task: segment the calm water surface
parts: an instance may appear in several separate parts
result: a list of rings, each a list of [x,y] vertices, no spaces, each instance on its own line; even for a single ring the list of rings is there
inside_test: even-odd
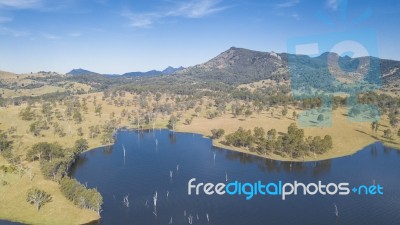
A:
[[[99,148],[83,154],[73,172],[73,177],[89,187],[95,187],[103,194],[104,201],[102,219],[94,224],[111,225],[117,224],[148,225],[162,225],[169,224],[172,217],[172,224],[189,224],[188,217],[193,216],[192,224],[237,225],[400,225],[400,152],[385,147],[378,143],[370,146],[352,156],[318,162],[294,163],[275,161],[212,147],[210,140],[199,135],[186,133],[173,133],[167,130],[142,132],[132,131],[119,131],[115,145],[108,148]],[[279,196],[257,196],[248,202],[244,196],[204,196],[187,196],[187,183],[192,178],[197,178],[197,182],[210,182],[217,183],[224,182],[227,176],[228,181],[255,182],[261,179],[264,183],[277,181],[290,182],[297,181],[305,183],[316,182],[320,180],[324,183],[339,182],[349,182],[352,186],[365,184],[370,185],[374,183],[384,186],[384,196],[358,196],[352,194],[348,196],[290,196],[283,202]],[[156,216],[154,212],[153,198],[156,191],[158,195]],[[124,206],[124,196],[128,196],[129,207]],[[338,207],[339,217],[335,216],[335,203]]]

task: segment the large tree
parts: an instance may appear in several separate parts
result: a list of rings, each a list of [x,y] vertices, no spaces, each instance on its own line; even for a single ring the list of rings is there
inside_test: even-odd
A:
[[[88,143],[89,142],[85,139],[82,138],[75,141],[74,149],[76,154],[78,154],[82,152],[87,150],[89,148]]]
[[[36,188],[31,188],[33,189],[29,189],[27,193],[27,197],[26,200],[31,204],[35,205],[35,206],[39,211],[42,206],[51,201],[52,198],[51,195],[42,190],[40,190]]]
[[[170,119],[169,119],[167,127],[172,130],[174,131],[175,130],[178,119],[175,115],[171,115]]]

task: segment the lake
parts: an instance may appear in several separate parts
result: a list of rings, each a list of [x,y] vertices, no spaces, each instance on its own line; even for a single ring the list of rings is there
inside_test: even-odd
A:
[[[101,147],[82,154],[71,175],[90,188],[96,187],[104,198],[102,219],[91,224],[111,225],[116,224],[151,225],[171,224],[183,224],[248,225],[308,225],[312,224],[325,225],[400,225],[400,152],[386,147],[379,143],[371,145],[351,156],[316,162],[286,162],[276,161],[213,147],[210,139],[195,134],[185,133],[174,133],[168,130],[157,130],[153,131],[119,131],[114,145],[110,147]],[[255,182],[260,180],[264,182],[302,182],[306,184],[312,182],[336,183],[348,182],[352,185],[364,185],[381,184],[384,188],[384,195],[370,196],[349,195],[345,196],[309,196],[290,196],[284,201],[278,196],[256,196],[248,201],[244,196],[216,195],[209,196],[204,194],[198,196],[188,195],[188,181],[192,178],[196,178],[198,182],[226,183],[226,181]],[[153,197],[157,191],[156,209],[154,209]]]

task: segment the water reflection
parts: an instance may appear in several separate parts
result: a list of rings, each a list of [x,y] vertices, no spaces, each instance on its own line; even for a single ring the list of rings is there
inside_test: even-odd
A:
[[[177,140],[176,133],[174,132],[169,132],[169,135],[168,135],[170,143],[172,144],[176,144]]]
[[[104,146],[103,149],[103,153],[107,155],[110,154],[114,153],[113,152],[113,146]]]
[[[331,160],[324,160],[322,161],[314,162],[315,166],[313,170],[313,175],[315,176],[319,176],[325,173],[329,173],[329,172],[331,168]]]
[[[281,173],[279,172],[294,173],[301,173],[305,171],[311,170],[314,175],[320,175],[329,171],[331,167],[331,160],[326,160],[314,162],[300,162],[280,161],[269,159],[248,154],[239,152],[232,151],[228,151],[224,149],[216,147],[213,147],[213,150],[217,151],[222,152],[226,159],[238,161],[242,164],[256,164],[259,169],[264,172],[274,172]]]

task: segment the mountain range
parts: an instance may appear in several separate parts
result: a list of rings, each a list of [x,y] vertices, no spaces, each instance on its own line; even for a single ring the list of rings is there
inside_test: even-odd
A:
[[[169,75],[184,69],[184,67],[180,67],[176,68],[170,66],[165,69],[161,71],[156,70],[152,70],[145,72],[130,72],[122,74],[102,74],[87,70],[83,69],[74,69],[67,73],[67,75],[77,76],[78,75],[96,75],[115,76],[132,77],[149,76],[168,75]]]
[[[242,84],[247,84],[264,80],[289,81],[300,86],[308,85],[323,90],[334,83],[353,83],[361,80],[369,81],[375,79],[381,74],[374,84],[383,84],[387,90],[400,90],[400,61],[368,57],[352,58],[348,56],[340,56],[336,53],[326,52],[316,57],[312,57],[305,55],[295,55],[286,53],[264,52],[232,47],[206,62],[186,68],[181,67],[177,68],[169,67],[161,71],[155,70],[144,72],[131,72],[119,75],[109,74],[102,74],[83,69],[74,69],[69,72],[67,79],[93,84],[97,83],[101,88],[117,85],[135,85],[142,90],[154,85],[170,87],[176,90],[178,86],[183,93],[189,88],[196,89],[207,89],[216,90]],[[371,68],[369,72],[366,68]],[[127,78],[135,78],[127,80]]]
[[[377,73],[379,68],[383,82],[400,80],[400,61],[381,59],[374,57],[366,57],[352,58],[348,56],[340,56],[336,53],[326,52],[316,57],[312,57],[304,55],[297,55],[285,53],[265,52],[257,51],[241,48],[232,47],[208,61],[176,72],[177,75],[190,77],[204,81],[217,81],[229,84],[236,84],[249,83],[267,79],[279,81],[294,79],[289,74],[295,74],[299,76],[303,79],[310,79],[323,76],[330,79],[334,78],[342,82],[353,82]],[[365,68],[370,68],[370,70],[365,70]]]

